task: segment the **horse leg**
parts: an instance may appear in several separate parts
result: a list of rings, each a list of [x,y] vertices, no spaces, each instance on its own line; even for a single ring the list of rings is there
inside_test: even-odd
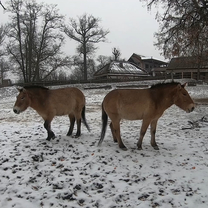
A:
[[[137,146],[139,150],[142,150],[142,142],[147,129],[150,123],[149,121],[143,120],[142,125],[140,132],[139,142],[138,140]]]
[[[155,150],[159,150],[159,149],[155,140],[155,136],[156,132],[157,122],[159,120],[153,120],[151,123],[151,145]]]
[[[127,150],[126,146],[124,145],[122,139],[121,140],[120,129],[120,120],[116,120],[118,121],[112,121],[112,130],[113,128],[115,135],[114,133],[115,138],[118,143],[119,147],[123,150]]]
[[[70,123],[70,127],[68,132],[67,135],[67,136],[71,136],[74,128],[75,118],[73,114],[69,114]]]
[[[81,117],[77,117],[79,118],[76,118],[77,127],[77,131],[75,137],[76,138],[78,138],[81,134]]]
[[[115,134],[115,129],[113,128],[112,121],[110,124],[110,127],[112,134],[114,142],[118,142]]]
[[[45,120],[44,125],[45,129],[47,130],[48,136],[46,139],[46,140],[50,141],[50,140],[55,138],[55,134],[54,133],[51,129],[51,120]]]

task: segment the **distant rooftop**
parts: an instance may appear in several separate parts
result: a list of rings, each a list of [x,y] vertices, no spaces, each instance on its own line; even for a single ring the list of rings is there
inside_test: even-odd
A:
[[[168,63],[168,67],[169,71],[171,69],[182,69],[180,68],[185,69],[198,68],[199,66],[198,62],[197,64],[197,59],[193,57],[179,57],[175,58],[172,58],[169,64]],[[208,66],[208,61],[206,60],[205,60],[201,63],[200,68],[207,68]]]
[[[137,64],[138,63],[142,61],[145,62],[143,61],[148,62],[154,62],[154,64],[161,65],[167,65],[167,62],[163,61],[160,60],[155,58],[141,55],[139,55],[135,53],[133,53],[131,57],[130,57],[128,61],[132,62]]]
[[[112,62],[106,65],[96,72],[95,72],[94,76],[97,77],[105,75],[132,75],[130,74],[141,76],[147,76],[148,74],[147,72],[134,64],[129,62],[123,61],[112,61]]]

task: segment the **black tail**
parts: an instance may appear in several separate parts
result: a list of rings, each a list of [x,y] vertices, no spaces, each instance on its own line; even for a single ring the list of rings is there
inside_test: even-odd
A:
[[[98,146],[100,146],[104,139],[106,131],[108,120],[108,116],[105,111],[103,107],[103,103],[102,105],[102,127],[101,136],[99,142],[98,141]]]
[[[82,110],[82,120],[84,124],[90,133],[90,128],[86,121],[85,114],[85,105]]]

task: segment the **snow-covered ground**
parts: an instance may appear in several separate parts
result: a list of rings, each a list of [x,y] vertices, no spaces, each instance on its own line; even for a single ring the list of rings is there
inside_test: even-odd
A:
[[[188,114],[175,106],[170,107],[159,120],[156,137],[160,151],[154,150],[150,144],[150,134],[148,129],[143,142],[143,150],[139,151],[136,147],[141,121],[122,121],[121,132],[124,143],[128,147],[127,151],[121,151],[113,141],[109,127],[101,147],[97,147],[101,129],[101,103],[104,97],[111,89],[84,89],[82,85],[77,85],[86,95],[86,116],[91,129],[90,134],[82,124],[82,135],[79,139],[65,136],[69,126],[68,116],[56,117],[52,123],[52,128],[57,138],[49,142],[45,140],[47,135],[42,120],[34,110],[30,109],[19,115],[15,115],[12,110],[17,94],[15,87],[1,88],[0,95],[0,208],[11,208],[63,207],[76,208],[80,207],[113,208],[121,207],[140,208],[158,207],[165,208],[208,208],[208,115],[206,102],[197,106],[194,112]],[[208,85],[186,87],[193,98],[208,98]]]

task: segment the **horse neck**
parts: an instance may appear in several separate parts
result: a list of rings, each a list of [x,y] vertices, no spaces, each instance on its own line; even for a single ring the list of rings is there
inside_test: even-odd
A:
[[[168,87],[164,87],[166,88],[162,88],[154,89],[153,92],[154,93],[152,93],[156,103],[158,103],[158,104],[163,111],[164,111],[168,108],[172,106],[174,104],[173,97],[172,88]]]
[[[30,103],[30,107],[38,111],[39,108],[42,107],[46,99],[47,95],[47,91],[43,91],[39,89],[35,92],[31,91],[30,92],[31,97],[30,95],[31,102]]]

